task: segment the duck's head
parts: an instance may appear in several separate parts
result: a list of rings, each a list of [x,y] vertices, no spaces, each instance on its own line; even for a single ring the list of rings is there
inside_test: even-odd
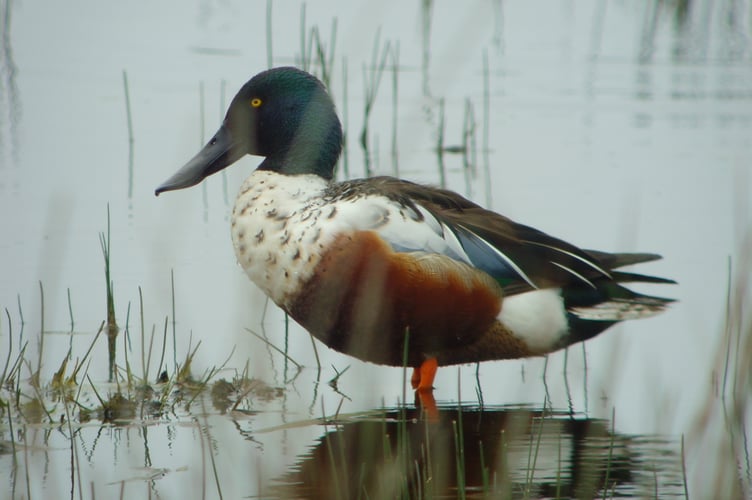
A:
[[[333,176],[334,167],[342,148],[342,130],[333,102],[322,83],[312,75],[293,67],[281,67],[259,73],[244,85],[233,99],[220,128],[199,153],[155,190],[155,194],[189,187],[199,183],[206,177],[227,167],[246,154],[257,155],[266,157],[258,168],[290,175],[305,174],[316,174],[330,180]]]

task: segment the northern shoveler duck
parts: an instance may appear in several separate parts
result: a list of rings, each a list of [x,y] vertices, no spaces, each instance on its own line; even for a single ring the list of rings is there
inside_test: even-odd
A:
[[[334,169],[342,148],[343,134],[335,107],[323,84],[310,74],[289,66],[261,72],[245,84],[233,99],[220,129],[199,153],[156,190],[156,194],[192,186],[248,154],[266,157],[241,186],[232,214],[231,231],[237,259],[252,281],[303,327],[329,347],[363,360],[384,365],[413,367],[412,387],[422,391],[431,390],[437,366],[542,355],[590,338],[622,320],[646,317],[663,311],[671,300],[636,293],[620,285],[624,282],[674,283],[670,280],[614,270],[623,266],[659,259],[658,254],[610,253],[583,249],[485,209],[453,192],[390,177],[382,177],[334,182]]]

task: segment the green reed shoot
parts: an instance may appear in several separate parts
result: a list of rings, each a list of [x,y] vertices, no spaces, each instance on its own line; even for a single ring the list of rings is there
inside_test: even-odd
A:
[[[31,373],[30,381],[33,386],[38,389],[40,385],[40,375],[43,357],[44,345],[45,321],[45,310],[44,291],[42,282],[39,280],[40,300],[40,331],[37,369]]]
[[[8,340],[9,344],[5,362],[2,374],[0,376],[0,387],[5,385],[6,377],[7,376],[13,347],[12,321],[9,312],[7,308],[5,308],[8,326]]]
[[[159,379],[163,370],[165,353],[166,347],[168,326],[168,322],[169,318],[165,316],[163,332],[162,348],[161,352],[160,359],[157,371],[157,379]]]
[[[90,355],[94,346],[99,338],[100,334],[104,331],[105,322],[103,321],[100,325],[95,335],[83,357],[79,360],[77,359],[71,374],[66,381],[66,384],[72,386],[77,384],[77,379],[79,372],[84,365],[84,363],[87,363]]]
[[[145,341],[144,311],[143,304],[143,296],[140,285],[139,288],[139,306],[140,328],[141,361],[142,373],[142,380],[145,382],[148,378],[148,369],[146,364]]]
[[[114,379],[116,354],[116,341],[119,329],[116,321],[114,303],[114,286],[111,276],[111,245],[110,232],[111,228],[110,221],[110,209],[108,203],[107,208],[107,228],[106,233],[100,233],[100,243],[104,258],[105,266],[106,293],[108,352],[108,379],[111,383]]]
[[[130,322],[130,317],[131,303],[129,300],[127,307],[125,325],[125,334],[123,337],[123,347],[127,387],[132,388],[134,378],[130,364],[129,357],[129,352],[131,351],[130,336],[130,330],[129,326]]]
[[[612,408],[611,428],[609,450],[606,468],[603,488],[604,496],[608,492],[609,488],[609,478],[611,470],[615,437],[615,407]]]
[[[174,275],[174,271],[175,270],[171,269],[171,303],[172,323],[171,321],[172,329],[172,335],[173,357],[173,371],[176,372],[177,370],[177,352],[176,319],[175,282]]]

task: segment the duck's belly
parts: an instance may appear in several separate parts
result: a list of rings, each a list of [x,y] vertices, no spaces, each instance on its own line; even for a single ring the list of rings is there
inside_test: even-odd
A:
[[[404,365],[418,366],[425,358],[472,344],[493,326],[500,309],[501,299],[499,287],[491,278],[467,265],[438,254],[394,252],[374,231],[358,231],[339,235],[321,256],[316,268],[289,306],[288,312],[304,327],[331,348],[370,362],[400,366]]]

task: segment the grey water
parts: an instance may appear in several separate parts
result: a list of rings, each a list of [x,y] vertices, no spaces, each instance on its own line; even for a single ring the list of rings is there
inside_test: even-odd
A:
[[[13,388],[0,390],[0,472],[13,487],[0,492],[6,498],[152,496],[156,498],[324,496],[315,476],[345,470],[372,436],[363,422],[379,421],[389,436],[401,429],[386,426],[414,402],[404,390],[402,370],[363,363],[317,345],[246,279],[234,258],[229,235],[229,216],[236,190],[259,160],[249,157],[195,189],[155,198],[153,189],[193,155],[218,125],[234,92],[254,74],[272,65],[307,66],[320,76],[325,69],[348,139],[338,176],[393,175],[453,189],[483,205],[587,249],[659,252],[664,258],[637,271],[676,279],[678,286],[642,286],[640,290],[679,300],[663,316],[618,325],[585,345],[543,358],[440,369],[435,385],[443,425],[465,418],[488,443],[511,422],[532,421],[508,442],[507,479],[487,489],[515,496],[590,495],[577,470],[598,471],[593,482],[607,482],[602,459],[617,450],[622,460],[611,477],[614,496],[684,496],[683,477],[694,497],[704,498],[732,474],[741,493],[750,494],[749,438],[725,411],[740,403],[743,422],[749,430],[749,403],[739,395],[750,382],[733,378],[749,361],[752,259],[752,12],[750,2],[628,2],[601,0],[578,2],[254,2],[68,3],[3,1],[0,67],[0,363],[29,341],[24,357],[36,363],[43,317],[45,337],[40,379],[50,381],[71,347],[71,360],[83,357],[106,314],[104,266],[100,241],[110,213],[111,269],[118,323],[130,333],[119,341],[118,364],[124,365],[124,350],[141,377],[141,315],[157,356],[167,324],[165,368],[170,372],[200,343],[190,367],[197,376],[222,365],[215,379],[247,374],[274,389],[272,398],[250,393],[236,409],[215,405],[207,394],[183,399],[168,413],[140,413],[118,422],[81,418],[78,409],[61,425],[62,406],[44,397],[54,416],[34,418],[12,409]],[[96,342],[86,371],[99,392],[113,395],[119,387],[107,383],[107,343]],[[83,406],[100,405],[90,385],[79,377]],[[389,456],[369,456],[376,471],[396,468]],[[23,366],[22,403],[35,398],[27,383],[32,366]],[[436,488],[435,495],[461,492],[453,476]],[[422,423],[402,431],[419,450]],[[532,471],[526,457],[538,436],[540,461]],[[469,491],[483,491],[482,476],[467,475]],[[247,330],[253,330],[302,366],[302,370]],[[156,381],[158,362],[153,360],[147,379]],[[351,484],[343,481],[339,495],[346,498]],[[594,455],[597,467],[581,466]],[[365,128],[367,151],[359,139]]]

